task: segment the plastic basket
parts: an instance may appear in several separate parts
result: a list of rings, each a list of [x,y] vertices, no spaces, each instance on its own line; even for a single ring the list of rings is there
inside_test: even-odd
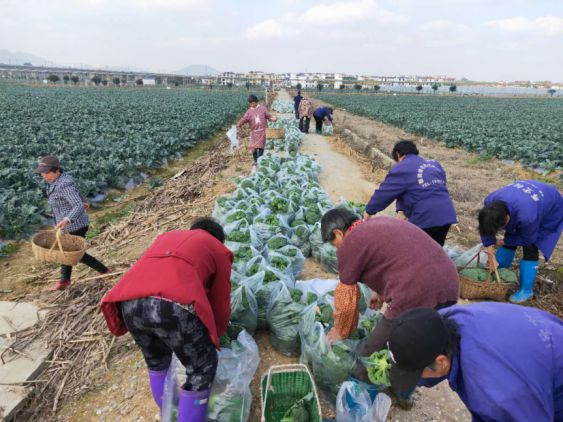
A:
[[[459,274],[460,284],[460,297],[467,299],[483,299],[504,300],[506,297],[509,289],[512,285],[512,283],[503,283],[501,280],[497,269],[495,269],[495,281],[490,278],[486,281],[477,281],[465,276]],[[464,269],[475,259],[477,259],[477,268],[479,265],[480,255],[481,251],[478,251],[476,255],[467,262],[464,266],[459,268],[458,271],[460,272]]]
[[[297,401],[309,393],[314,392],[314,398],[311,407],[310,422],[322,422],[322,415],[317,390],[309,369],[305,365],[299,364],[290,364],[288,365],[278,365],[270,367],[267,373],[262,376],[261,385],[262,422],[279,422],[283,417],[287,410]]]
[[[51,262],[70,266],[75,265],[81,260],[87,248],[86,242],[84,238],[66,233],[64,233],[59,229],[54,230],[43,231],[36,234],[32,240],[32,251],[36,259],[45,262]]]
[[[266,139],[284,139],[285,137],[285,129],[283,128],[267,128],[266,131]]]

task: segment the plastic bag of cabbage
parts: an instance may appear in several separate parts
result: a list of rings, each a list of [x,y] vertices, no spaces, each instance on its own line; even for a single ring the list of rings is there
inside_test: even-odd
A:
[[[267,318],[268,325],[270,329],[270,339],[273,347],[279,351],[287,355],[291,355],[299,353],[300,349],[299,324],[301,319],[300,315],[305,306],[301,301],[301,291],[297,289],[289,289],[286,285],[281,282],[277,282],[273,288],[268,307]]]
[[[223,347],[218,353],[218,365],[209,400],[207,416],[207,422],[245,422],[249,420],[251,400],[250,384],[254,376],[260,360],[258,348],[252,336],[245,331],[241,331],[236,339],[231,342],[229,347]],[[186,379],[186,372],[185,368],[174,355],[167,375],[163,397],[162,422],[176,422],[178,401],[180,390]]]

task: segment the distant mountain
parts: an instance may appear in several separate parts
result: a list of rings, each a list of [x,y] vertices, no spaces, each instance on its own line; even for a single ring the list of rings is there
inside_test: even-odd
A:
[[[46,59],[29,53],[21,52],[13,52],[8,50],[4,50],[0,49],[0,63],[15,65],[22,65],[25,63],[30,63],[35,66],[40,66],[44,65],[53,64]]]
[[[217,76],[221,72],[209,66],[203,65],[194,64],[183,68],[175,72],[175,73],[183,75],[194,76]]]

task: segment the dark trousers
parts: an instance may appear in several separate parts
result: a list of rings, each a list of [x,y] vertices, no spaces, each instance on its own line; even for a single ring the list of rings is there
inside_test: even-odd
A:
[[[382,349],[386,348],[389,336],[394,326],[393,319],[390,319],[383,317],[369,336],[359,344],[357,351],[358,359],[352,374],[355,378],[367,383],[371,383],[368,377],[366,369],[359,359],[363,357],[368,357],[373,353]],[[456,304],[455,300],[439,304],[434,308],[437,310],[452,306]]]
[[[304,117],[300,119],[299,124],[299,128],[302,133],[307,133],[309,132],[310,120],[311,120],[310,117]]]
[[[201,391],[211,388],[216,372],[218,361],[217,353],[206,328],[194,312],[175,303],[155,297],[144,298],[121,302],[121,310],[125,323],[135,342],[140,347],[149,370],[161,371],[169,368],[173,352],[186,369],[187,377],[186,381],[182,388],[189,391]]]
[[[450,224],[442,226],[438,226],[422,229],[424,231],[431,237],[439,244],[442,246],[444,246],[446,238],[447,235],[451,226]]]
[[[533,245],[523,246],[523,260],[532,261],[538,261],[539,259],[539,251],[536,245],[532,244]],[[505,248],[512,250],[516,250],[517,246],[512,246],[504,245]]]
[[[317,133],[322,133],[323,119],[318,117],[314,115],[315,116],[313,116],[315,120],[316,130]]]
[[[299,119],[299,115],[298,110],[296,107],[295,110],[294,109],[296,119]]]
[[[85,253],[80,262],[86,265],[100,273],[106,273],[108,270],[108,268],[95,258],[90,255]],[[72,272],[72,266],[62,265],[61,268],[61,280],[66,280],[70,281]],[[82,237],[84,238],[88,230],[88,226],[84,227],[71,233],[70,234]]]
[[[253,154],[253,159],[254,163],[257,163],[258,159],[258,158],[262,156],[264,152],[264,149],[258,148],[254,150],[252,154]]]

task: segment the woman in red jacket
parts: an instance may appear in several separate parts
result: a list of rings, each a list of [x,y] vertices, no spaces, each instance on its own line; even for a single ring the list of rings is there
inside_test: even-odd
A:
[[[187,379],[181,391],[178,408],[178,421],[205,422],[207,404],[218,361],[216,350],[219,346],[219,338],[227,328],[230,316],[230,277],[233,258],[232,252],[224,246],[225,235],[221,226],[211,219],[205,218],[197,221],[189,230],[177,230],[161,234],[143,255],[102,300],[101,309],[111,332],[117,336],[130,332],[134,340],[141,349],[148,367],[150,384],[154,400],[161,409],[164,384],[173,352],[186,368]]]

